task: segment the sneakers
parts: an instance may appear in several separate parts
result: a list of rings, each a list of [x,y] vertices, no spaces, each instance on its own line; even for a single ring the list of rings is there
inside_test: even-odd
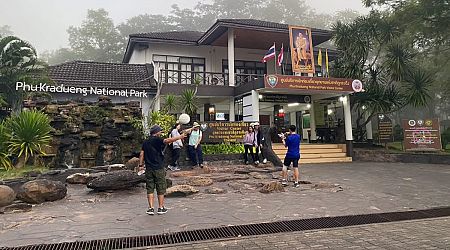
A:
[[[161,214],[160,215],[167,213],[168,210],[164,207],[162,208],[158,208],[157,214]]]
[[[247,161],[245,161],[245,164],[248,165],[250,163]]]
[[[266,164],[267,163],[267,159],[264,159],[263,162],[263,164]]]
[[[150,208],[145,212],[149,215],[154,215],[155,213],[154,212],[154,208]]]
[[[168,169],[170,169],[172,171],[177,171],[182,170],[180,168],[176,166],[168,165]]]
[[[283,179],[281,183],[283,186],[287,186],[288,184],[286,180],[287,179]]]
[[[260,162],[259,161],[255,161],[255,165],[258,165]]]
[[[296,183],[295,181],[294,186],[296,188],[300,187],[300,185],[297,181]]]

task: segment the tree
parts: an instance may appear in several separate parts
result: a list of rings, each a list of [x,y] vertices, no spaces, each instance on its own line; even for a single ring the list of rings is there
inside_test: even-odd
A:
[[[45,61],[50,65],[60,64],[63,63],[79,59],[79,56],[72,50],[68,48],[61,48],[61,49],[50,51],[46,51],[41,54],[41,58]]]
[[[117,27],[122,37],[129,38],[127,37],[131,34],[141,33],[156,32],[170,31],[175,29],[175,27],[170,21],[168,17],[163,15],[154,15],[144,14],[140,15],[130,18],[126,22],[119,25]]]
[[[25,81],[29,83],[36,81],[40,78],[44,79],[47,78],[47,65],[44,63],[38,60],[35,48],[29,43],[14,36],[8,36],[0,40],[0,89],[3,93],[3,96],[11,107],[14,113],[21,110],[23,98],[23,92],[15,90],[15,85],[17,81]]]
[[[4,26],[0,26],[0,38],[2,37],[9,36],[13,35],[13,31],[12,33],[11,28],[9,25],[2,25]]]
[[[72,51],[77,55],[79,59],[106,62],[121,62],[125,43],[125,39],[120,34],[118,30],[114,25],[113,20],[108,16],[108,12],[103,9],[99,9],[97,10],[89,10],[86,18],[80,27],[69,27],[68,31],[69,35],[69,43]]]
[[[377,113],[391,113],[402,109],[408,106],[419,107],[426,106],[430,98],[429,88],[433,80],[430,74],[424,70],[417,55],[417,50],[404,42],[401,30],[388,15],[375,11],[367,16],[357,18],[354,22],[347,24],[338,21],[333,28],[335,45],[343,52],[334,65],[332,72],[334,76],[357,79],[361,79],[365,84],[365,92],[355,94],[352,98],[353,109],[357,112],[357,130],[355,134],[358,140],[362,140],[364,135],[363,128]]]
[[[180,106],[182,110],[182,112],[187,114],[191,117],[191,121],[195,119],[198,107],[198,98],[196,95],[196,90],[192,89],[185,89],[182,93],[180,97]]]

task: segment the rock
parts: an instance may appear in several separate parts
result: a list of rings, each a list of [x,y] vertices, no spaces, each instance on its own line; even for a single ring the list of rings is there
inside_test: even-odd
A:
[[[22,185],[18,194],[17,195],[20,200],[30,203],[42,203],[46,201],[55,201],[61,199],[65,197],[67,193],[67,189],[63,183],[58,181],[54,181],[43,179],[38,180],[30,181]]]
[[[212,187],[207,189],[206,188],[205,193],[212,194],[222,194],[228,192],[224,189],[223,189],[216,187]]]
[[[199,190],[198,190],[193,187],[189,185],[175,185],[175,186],[168,188],[166,192],[166,197],[185,197],[199,192]]]
[[[284,192],[285,191],[284,188],[280,182],[273,181],[273,182],[268,183],[263,186],[259,191],[262,193],[280,192]]]
[[[318,189],[320,189],[333,188],[337,186],[334,184],[332,184],[324,182],[320,182],[315,184],[314,183],[313,188]]]
[[[267,169],[271,168],[275,168],[274,164],[270,163],[272,162],[268,162],[266,163],[261,163],[255,166],[257,168],[269,168]]]
[[[125,169],[130,170],[135,170],[139,165],[139,160],[140,162],[139,158],[135,157],[127,161],[125,165]]]
[[[235,180],[244,180],[249,179],[249,175],[235,174],[233,175],[224,175],[220,176],[212,177],[213,181],[219,182],[223,182]]]
[[[312,182],[303,180],[300,180],[299,183],[302,184],[312,184]]]
[[[21,202],[19,201],[7,206],[2,208],[2,212],[6,213],[21,212],[28,212],[32,210],[32,205],[27,203]]]
[[[14,190],[8,186],[4,185],[0,185],[0,207],[8,206],[8,205],[12,204],[16,197],[16,194]]]
[[[213,180],[210,178],[198,176],[196,176],[189,178],[189,180],[187,182],[188,185],[195,186],[208,186],[213,184]]]
[[[13,189],[16,194],[20,191],[21,186],[25,183],[31,180],[34,180],[34,178],[17,178],[15,179],[10,179],[2,181],[2,183],[0,183],[0,185],[5,185]]]
[[[125,166],[124,164],[111,164],[113,165],[109,165],[108,168],[107,172],[115,171],[124,170]]]
[[[116,190],[128,189],[136,186],[140,183],[145,182],[145,175],[138,175],[134,172],[130,170],[121,170],[117,171],[112,171],[90,181],[87,185],[88,188],[93,189],[97,191]]]
[[[251,171],[248,169],[239,169],[234,172],[236,174],[249,174]]]
[[[99,134],[95,133],[97,132],[91,131],[83,131],[85,132],[81,133],[81,137],[84,138],[88,139],[93,138],[98,138],[100,137]]]
[[[190,171],[179,171],[170,173],[170,176],[173,177],[185,177],[194,176],[198,174],[194,171],[192,170]]]
[[[269,179],[272,177],[266,174],[263,174],[255,172],[250,173],[250,175],[255,179]]]
[[[67,177],[73,174],[78,173],[89,173],[93,171],[91,169],[83,168],[70,168],[72,169],[59,170],[55,171],[51,171],[43,173],[39,178],[56,181],[59,181],[63,183],[66,182]]]
[[[25,177],[37,177],[42,173],[38,171],[30,170],[32,171],[29,171],[25,173],[24,174]]]
[[[97,173],[91,173],[93,174],[87,173],[84,174],[78,173],[68,176],[66,179],[66,182],[72,184],[86,184],[94,179],[106,174],[105,172],[99,172]]]

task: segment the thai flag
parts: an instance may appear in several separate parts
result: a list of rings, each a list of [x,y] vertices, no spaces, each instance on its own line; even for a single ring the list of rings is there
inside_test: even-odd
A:
[[[281,66],[284,58],[284,54],[283,43],[281,49],[279,56],[278,54],[277,63],[277,64],[280,68]]]
[[[262,61],[262,62],[266,63],[268,59],[275,58],[275,42],[271,48],[270,46],[270,48],[265,55]]]

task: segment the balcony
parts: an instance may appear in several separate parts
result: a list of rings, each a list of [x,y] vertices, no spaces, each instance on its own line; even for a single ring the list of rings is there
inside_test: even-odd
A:
[[[209,72],[191,71],[171,70],[161,69],[159,74],[158,81],[162,83],[183,84],[189,85],[191,84],[195,84],[213,86],[229,86],[228,73],[222,72]],[[259,78],[263,78],[263,75],[251,74],[235,74],[235,80],[236,82],[235,86],[239,86],[246,83],[251,82]]]

